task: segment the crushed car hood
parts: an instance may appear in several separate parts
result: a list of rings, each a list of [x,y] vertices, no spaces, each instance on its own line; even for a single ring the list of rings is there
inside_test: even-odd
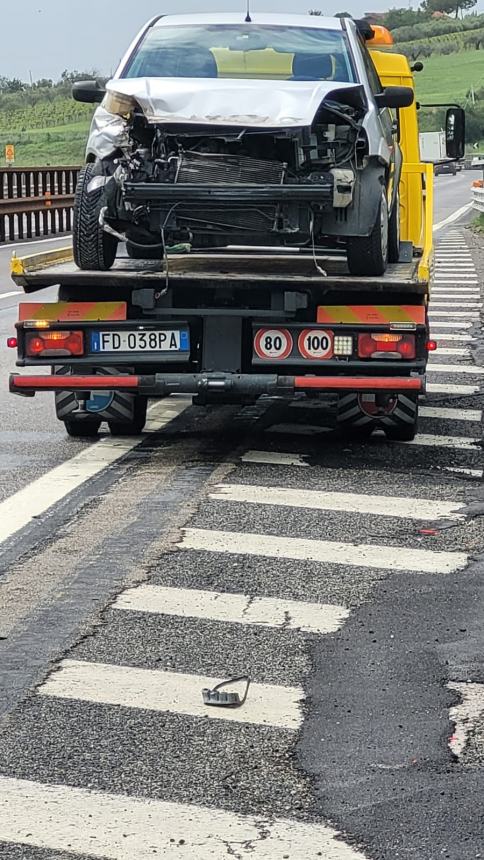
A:
[[[172,78],[135,78],[111,80],[107,86],[108,90],[133,97],[141,107],[149,123],[158,124],[183,124],[264,128],[282,128],[310,126],[323,100],[332,92],[339,91],[341,101],[341,91],[345,89],[361,89],[361,85],[331,81],[296,81]]]

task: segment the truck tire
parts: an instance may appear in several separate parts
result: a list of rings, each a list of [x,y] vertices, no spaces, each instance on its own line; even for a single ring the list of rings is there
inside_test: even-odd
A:
[[[126,421],[108,421],[110,431],[113,436],[135,436],[141,434],[146,423],[148,397],[140,395],[135,395],[134,399],[132,420]]]
[[[97,436],[100,428],[101,421],[97,419],[81,419],[72,416],[63,420],[67,434],[71,437],[76,438],[93,438]]]
[[[81,270],[105,271],[111,268],[115,261],[118,241],[102,229],[99,222],[100,215],[105,201],[104,185],[89,190],[90,183],[99,175],[94,164],[87,164],[80,172],[75,196],[73,226],[73,246],[75,263]]]
[[[347,245],[347,260],[350,273],[355,276],[382,276],[387,269],[389,248],[388,249],[389,229],[388,207],[386,189],[382,188],[381,197],[375,224],[369,236],[357,237],[349,237]]]
[[[388,397],[387,405],[379,404],[376,396],[351,393],[342,395],[338,398],[337,417],[337,428],[346,435],[368,437],[376,429],[382,429],[389,440],[396,441],[412,441],[415,437],[418,427],[418,394],[398,394]]]
[[[399,261],[400,253],[400,199],[398,191],[389,220],[388,229],[388,259],[390,263],[396,263]]]

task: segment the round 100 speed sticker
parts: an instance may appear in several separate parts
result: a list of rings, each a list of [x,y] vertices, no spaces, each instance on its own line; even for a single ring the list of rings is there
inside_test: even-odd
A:
[[[331,358],[333,351],[333,333],[318,329],[306,329],[301,332],[298,339],[298,348],[300,353],[304,358],[314,360]]]
[[[285,360],[291,354],[293,347],[293,339],[290,333],[287,329],[282,328],[280,329],[259,329],[256,333],[254,339],[254,348],[257,355],[260,359],[271,360]]]

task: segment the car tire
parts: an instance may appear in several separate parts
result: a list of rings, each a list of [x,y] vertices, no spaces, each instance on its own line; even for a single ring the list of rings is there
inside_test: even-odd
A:
[[[398,263],[400,256],[400,202],[399,193],[397,193],[389,220],[388,231],[388,261],[391,263]]]
[[[73,224],[73,246],[75,263],[81,270],[106,271],[113,266],[116,256],[118,242],[115,238],[104,231],[99,223],[101,211],[105,203],[104,186],[102,185],[90,191],[89,187],[92,180],[99,175],[94,164],[87,164],[80,172],[75,196]]]
[[[136,436],[141,434],[146,423],[148,398],[146,396],[136,395],[134,399],[133,412],[133,416],[130,421],[120,422],[109,421],[108,424],[112,436]]]
[[[97,437],[101,422],[100,420],[91,420],[81,419],[73,417],[64,419],[65,430],[70,437],[84,439]]]
[[[357,276],[382,276],[386,270],[388,263],[388,236],[389,228],[388,207],[386,189],[382,187],[382,191],[375,224],[369,236],[365,237],[352,237],[348,240],[347,249],[347,258],[350,274]]]

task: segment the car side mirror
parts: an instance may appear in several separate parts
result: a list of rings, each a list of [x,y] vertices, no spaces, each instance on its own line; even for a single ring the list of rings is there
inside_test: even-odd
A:
[[[451,107],[446,111],[445,130],[446,153],[448,158],[459,159],[463,157],[465,153],[465,110],[459,107]]]
[[[79,102],[94,104],[102,102],[106,93],[105,88],[100,86],[96,80],[88,80],[74,83],[72,89],[72,95],[74,99]]]
[[[380,93],[375,96],[375,102],[379,108],[391,108],[395,109],[408,107],[412,105],[414,101],[414,92],[411,87],[399,86],[388,86]]]

